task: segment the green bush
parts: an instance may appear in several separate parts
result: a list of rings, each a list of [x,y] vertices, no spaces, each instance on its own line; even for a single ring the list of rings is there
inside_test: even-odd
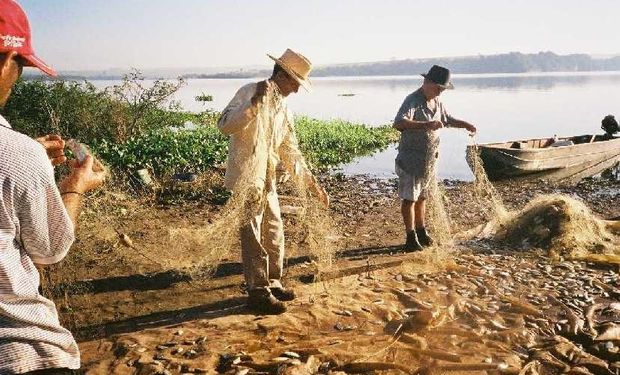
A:
[[[131,137],[122,144],[111,142],[105,140],[92,148],[111,167],[122,170],[131,171],[144,168],[148,168],[154,172],[156,176],[160,176],[184,171],[199,172],[205,171],[225,161],[228,147],[228,139],[214,125],[204,125],[192,130],[186,129],[160,129],[152,130],[138,136]]]
[[[95,147],[95,151],[110,165],[117,169],[130,170],[149,168],[158,176],[185,171],[198,172],[207,170],[225,161],[228,150],[228,139],[211,123],[192,130],[186,129],[157,129],[138,136],[132,137],[122,144],[104,141]],[[296,119],[296,128],[302,152],[312,168],[322,170],[350,161],[357,157],[385,147],[394,141],[395,131],[388,127],[372,128],[338,120],[324,121],[302,117]]]
[[[15,128],[33,137],[49,134],[60,134],[67,138],[75,138],[87,144],[96,144],[104,140],[120,143],[133,136],[137,136],[149,130],[181,126],[187,121],[196,120],[197,114],[180,111],[178,103],[170,100],[171,96],[184,84],[182,80],[169,82],[158,80],[147,84],[138,71],[125,76],[119,85],[109,87],[104,90],[99,90],[91,82],[22,80],[18,81],[5,108],[5,115]]]
[[[341,120],[335,120],[323,121],[302,116],[296,119],[295,124],[301,150],[310,165],[318,169],[323,169],[352,161],[357,157],[369,154],[379,149],[383,149],[398,139],[398,132],[390,126],[370,127]]]
[[[89,82],[59,81],[18,81],[4,113],[16,129],[34,137],[53,133],[60,134],[65,138],[74,138],[91,146],[94,152],[109,166],[123,175],[132,174],[138,169],[147,168],[158,177],[180,172],[203,172],[225,161],[228,150],[228,139],[215,127],[219,113],[208,110],[200,113],[183,112],[177,103],[170,101],[171,96],[181,87],[183,81],[157,81],[147,84],[139,73],[133,72],[119,84],[100,91]],[[357,157],[385,147],[396,140],[397,134],[391,127],[372,128],[339,120],[323,121],[300,116],[295,123],[301,150],[312,168],[321,170],[350,161]],[[183,127],[188,121],[196,125],[194,130]],[[206,94],[197,97],[201,101],[212,98]]]

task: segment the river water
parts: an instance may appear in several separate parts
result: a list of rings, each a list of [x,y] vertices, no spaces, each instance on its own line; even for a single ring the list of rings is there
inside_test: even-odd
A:
[[[614,114],[620,117],[620,72],[599,73],[509,74],[475,75],[456,75],[453,79],[455,90],[445,91],[441,97],[448,111],[455,117],[473,123],[479,129],[475,140],[479,143],[541,137],[600,133],[600,121],[606,114]],[[288,98],[288,103],[294,113],[322,119],[338,118],[375,126],[390,123],[405,97],[420,86],[422,78],[418,76],[391,76],[387,77],[334,77],[313,79],[313,93],[301,92]],[[253,79],[191,79],[175,96],[186,110],[199,111],[206,107],[194,100],[196,96],[202,93],[213,95],[213,101],[206,106],[220,111],[233,96],[237,89]],[[438,173],[440,178],[471,180],[472,175],[465,161],[465,149],[471,140],[463,129],[441,129],[440,133],[441,143]],[[344,174],[367,174],[379,177],[393,177],[396,145],[341,167]],[[118,81],[97,81],[95,85],[102,87],[118,83]]]

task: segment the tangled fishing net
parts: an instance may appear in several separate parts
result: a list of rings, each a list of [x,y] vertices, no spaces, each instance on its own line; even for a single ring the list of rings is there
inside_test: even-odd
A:
[[[199,229],[178,228],[170,230],[170,244],[178,255],[174,259],[173,267],[187,267],[196,271],[207,272],[225,258],[234,255],[233,250],[238,250],[240,245],[240,231],[243,226],[248,224],[252,218],[265,209],[270,181],[276,178],[278,155],[274,142],[275,138],[273,126],[281,98],[273,84],[269,82],[267,93],[262,103],[258,103],[257,132],[253,153],[241,168],[242,174],[237,181],[230,198],[214,221]],[[294,169],[290,174],[294,192],[299,198],[297,202],[301,209],[296,221],[305,234],[304,242],[310,255],[321,268],[331,265],[335,248],[331,240],[334,226],[326,209],[311,193],[309,184],[314,182],[314,178],[308,178],[304,173],[306,166],[300,153]],[[255,166],[259,169],[266,167],[265,183],[257,181]],[[293,132],[291,123],[284,126],[290,126]]]
[[[510,211],[505,207],[497,192],[489,181],[484,171],[477,147],[474,142],[474,146],[469,149],[468,158],[475,176],[474,193],[484,211],[489,222],[469,233],[470,237],[484,238],[510,245],[515,248],[522,249],[537,248],[547,250],[551,256],[578,259],[592,258],[592,254],[602,255],[601,259],[616,259],[620,254],[620,237],[616,236],[620,227],[617,222],[610,222],[600,219],[581,201],[565,195],[557,194],[540,195],[520,210]]]
[[[427,225],[434,236],[437,245],[446,245],[452,242],[452,234],[450,217],[446,209],[448,205],[447,197],[443,187],[434,177],[429,180],[427,189],[428,193],[427,204],[428,204],[427,215]],[[434,169],[430,176],[435,176]],[[433,169],[437,168],[433,166]]]
[[[503,221],[507,219],[509,215],[508,209],[505,206],[500,196],[493,185],[488,179],[487,175],[483,167],[482,161],[480,157],[478,146],[472,136],[472,146],[468,148],[466,157],[474,176],[473,189],[475,198],[486,219],[489,220]]]
[[[553,194],[540,196],[533,200],[519,212],[513,214],[505,224],[495,230],[494,239],[525,249],[533,247],[548,249],[552,255],[576,257],[580,257],[592,253],[598,254],[605,253],[612,253],[618,249],[618,240],[610,231],[606,223],[595,216],[583,202],[564,195]]]

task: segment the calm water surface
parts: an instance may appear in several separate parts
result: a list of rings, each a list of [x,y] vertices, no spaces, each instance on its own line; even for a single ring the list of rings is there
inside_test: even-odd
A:
[[[613,73],[476,75],[458,75],[453,78],[456,89],[442,93],[442,99],[448,111],[455,117],[466,120],[477,126],[478,132],[476,139],[479,143],[529,138],[598,133],[601,119],[609,113],[620,116],[620,72]],[[418,76],[396,77],[334,77],[313,79],[313,93],[300,92],[289,97],[289,106],[295,113],[323,119],[338,118],[375,126],[390,123],[405,97],[420,86],[422,77]],[[202,80],[189,80],[176,96],[186,110],[200,111],[205,108],[193,98],[202,93],[213,95],[214,101],[207,104],[210,109],[222,110],[240,86],[257,79],[206,79]],[[465,131],[458,129],[441,129],[440,133],[441,143],[438,177],[470,180],[472,175],[465,161],[465,148],[470,141]],[[395,146],[371,156],[362,158],[341,168],[345,174],[365,173],[380,177],[392,177],[396,150]],[[108,86],[118,82],[110,81],[97,81],[97,86]],[[354,94],[354,96],[340,96],[343,94]]]

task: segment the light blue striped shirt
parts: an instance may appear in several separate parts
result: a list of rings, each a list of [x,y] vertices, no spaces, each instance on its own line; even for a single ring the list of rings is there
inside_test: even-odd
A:
[[[49,368],[80,368],[79,350],[71,333],[60,325],[57,312],[54,303],[39,294],[40,276],[33,263],[50,264],[58,262],[64,258],[74,240],[74,229],[55,183],[53,169],[44,149],[38,142],[11,129],[7,121],[0,116],[0,317],[0,374],[14,374]]]

